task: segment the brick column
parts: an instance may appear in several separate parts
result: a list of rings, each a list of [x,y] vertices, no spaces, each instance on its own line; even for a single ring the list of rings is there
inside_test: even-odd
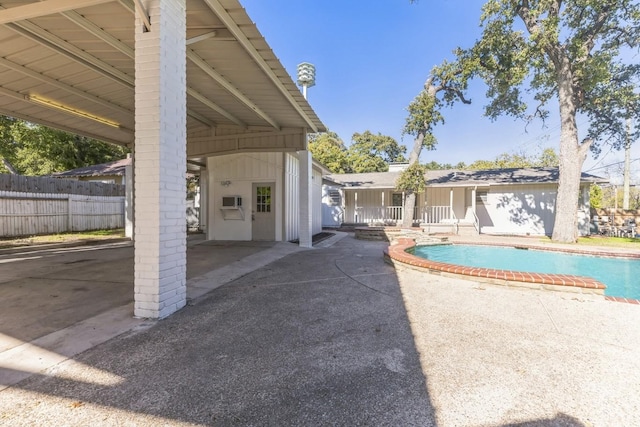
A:
[[[313,213],[312,194],[312,159],[311,152],[307,150],[297,152],[299,163],[299,246],[310,248],[312,247],[312,217]]]
[[[186,305],[186,188],[185,184],[186,166],[186,54],[185,49],[186,19],[186,0],[143,0],[144,7],[150,17],[151,27],[149,31],[144,30],[143,21],[136,12],[135,57],[135,226],[135,253],[134,284],[135,316],[146,318],[164,318]]]

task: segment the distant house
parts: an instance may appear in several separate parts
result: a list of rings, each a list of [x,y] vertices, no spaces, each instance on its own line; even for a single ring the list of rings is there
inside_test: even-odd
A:
[[[123,159],[101,164],[88,166],[61,172],[53,173],[52,176],[58,178],[64,178],[85,181],[97,181],[107,183],[111,183],[125,185],[125,170],[128,165],[131,165],[131,159],[127,158]]]
[[[418,195],[414,212],[414,222],[433,232],[476,233],[527,235],[551,235],[555,218],[555,205],[559,173],[558,168],[515,168],[476,171],[464,170],[444,170],[428,171],[425,177],[427,188],[425,192]],[[333,191],[334,199],[324,199],[325,206],[330,202],[335,210],[339,200],[340,220],[344,223],[397,224],[402,222],[404,194],[395,190],[395,184],[403,169],[395,166],[389,172],[354,174],[333,174],[325,177],[326,194]],[[583,173],[580,188],[578,223],[580,235],[589,234],[589,188],[592,183],[607,182],[603,178]],[[332,220],[335,216],[324,219],[326,227]]]

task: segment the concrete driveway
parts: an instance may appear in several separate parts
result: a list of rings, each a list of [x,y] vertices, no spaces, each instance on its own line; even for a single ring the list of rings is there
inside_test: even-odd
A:
[[[114,425],[249,425],[530,426],[640,426],[640,307],[580,295],[504,288],[398,270],[382,262],[383,243],[358,241],[349,236],[328,247],[290,253],[193,300],[189,306],[164,321],[142,323],[120,335],[0,392],[0,425]],[[216,277],[200,278],[202,289]]]

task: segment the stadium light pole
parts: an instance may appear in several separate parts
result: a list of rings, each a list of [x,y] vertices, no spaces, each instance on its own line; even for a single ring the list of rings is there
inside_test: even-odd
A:
[[[315,85],[315,67],[312,63],[302,62],[297,67],[297,82],[303,89],[303,97],[307,100],[307,89]]]

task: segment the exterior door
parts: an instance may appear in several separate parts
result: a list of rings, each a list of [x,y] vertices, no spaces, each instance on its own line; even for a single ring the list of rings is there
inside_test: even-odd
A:
[[[274,191],[275,183],[253,183],[252,227],[252,240],[271,241],[275,241],[275,195]]]

